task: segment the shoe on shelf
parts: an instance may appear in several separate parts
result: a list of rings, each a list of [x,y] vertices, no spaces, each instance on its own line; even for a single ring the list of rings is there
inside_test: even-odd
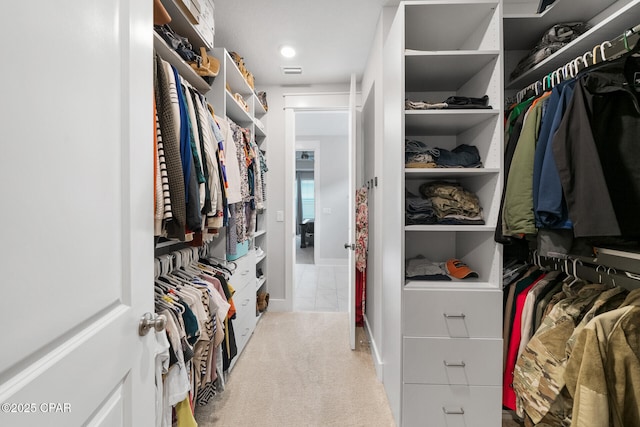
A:
[[[256,256],[259,257],[260,257],[264,255],[264,251],[258,246],[256,249]]]
[[[264,276],[264,274],[261,268],[258,268],[256,271],[256,276],[258,279],[262,279]]]
[[[269,293],[265,292],[258,292],[257,297],[257,308],[259,312],[263,312],[267,309],[269,301]]]

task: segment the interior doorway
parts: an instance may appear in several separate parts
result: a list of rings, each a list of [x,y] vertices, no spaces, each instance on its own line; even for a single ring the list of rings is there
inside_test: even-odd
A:
[[[294,260],[293,311],[327,311],[348,312],[348,255],[344,248],[344,242],[348,240],[348,173],[349,169],[348,154],[348,112],[344,110],[329,110],[325,111],[295,111],[295,155],[296,171],[294,180],[293,203],[296,233]]]

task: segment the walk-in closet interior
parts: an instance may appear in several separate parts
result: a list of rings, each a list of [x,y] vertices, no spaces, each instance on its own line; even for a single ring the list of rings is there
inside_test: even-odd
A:
[[[295,245],[317,251],[310,257],[342,272],[331,277],[346,282],[333,311],[313,300],[312,308],[350,318],[344,341],[313,344],[354,349],[356,326],[372,376],[386,393],[384,427],[568,427],[640,427],[640,0],[360,0],[361,15],[333,0],[324,19],[312,1],[181,0],[37,2],[5,5],[2,128],[6,139],[0,159],[0,194],[4,195],[1,315],[5,333],[0,359],[0,426],[215,426],[217,403],[246,398],[231,389],[234,373],[251,363],[252,342],[273,313],[298,310],[305,305],[295,301]],[[303,46],[295,60],[258,54],[253,47],[273,41],[291,27],[306,39],[334,46],[341,59]],[[301,183],[295,208],[296,147],[318,167],[332,163],[312,185],[333,184],[314,193],[313,215],[303,215]],[[289,120],[297,115],[334,114],[346,123],[338,141],[337,133],[298,134]],[[350,223],[342,243],[335,225],[348,209]],[[299,372],[306,380],[330,378],[335,372]],[[252,31],[268,23],[273,30]]]

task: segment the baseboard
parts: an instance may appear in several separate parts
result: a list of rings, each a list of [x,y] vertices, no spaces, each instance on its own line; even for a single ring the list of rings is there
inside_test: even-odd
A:
[[[279,312],[291,312],[292,308],[289,301],[285,299],[278,299],[270,298],[268,307],[268,311]]]
[[[368,320],[365,314],[364,319],[364,328],[370,344],[370,348],[378,380],[381,382],[383,381],[383,366],[377,346],[372,334]]]
[[[347,266],[348,264],[348,259],[340,259],[322,258],[318,258],[316,261],[316,265],[331,266]]]

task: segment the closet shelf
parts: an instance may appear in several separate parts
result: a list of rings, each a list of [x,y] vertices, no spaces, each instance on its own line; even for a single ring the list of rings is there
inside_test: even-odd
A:
[[[442,289],[446,290],[457,289],[467,289],[471,288],[478,289],[497,289],[497,284],[484,281],[480,279],[472,278],[458,281],[438,281],[416,280],[406,280],[405,283],[404,290],[431,289]]]
[[[256,125],[254,126],[255,130],[255,136],[258,137],[266,137],[266,133],[260,128]]]
[[[225,73],[226,71],[226,82],[234,93],[238,93],[242,94],[246,102],[250,104],[250,97],[254,95],[254,91],[249,85],[226,49],[222,48],[217,48],[214,50],[216,58],[222,59],[223,57],[226,62]]]
[[[423,232],[421,231],[428,232],[440,231],[445,232],[482,232],[493,231],[496,227],[493,225],[444,225],[434,224],[432,225],[409,225],[405,226],[405,231],[408,232]]]
[[[173,49],[168,46],[161,36],[154,31],[154,48],[163,59],[173,65],[177,69],[179,74],[198,90],[198,91],[205,95],[210,89],[210,85],[193,70],[190,65],[183,60]]]
[[[446,110],[405,110],[405,124],[407,136],[434,135],[457,135],[466,131],[477,125],[493,118],[497,118],[500,114],[500,110],[492,109]]]
[[[204,39],[194,26],[199,24],[192,24],[187,16],[176,2],[181,0],[163,0],[162,3],[171,17],[171,21],[168,25],[178,34],[188,39],[193,46],[194,50],[198,51],[200,47],[205,47],[208,49],[212,49],[213,45]]]
[[[557,0],[541,14],[509,14],[505,9],[503,29],[504,33],[504,49],[509,50],[531,50],[546,31],[557,23],[582,21],[587,22],[604,10],[614,4],[617,0],[608,0],[604,2],[600,0],[580,0],[579,5],[573,0]]]
[[[496,174],[500,173],[500,168],[405,168],[405,176],[407,179],[416,178],[424,178],[431,179],[435,178],[439,179],[465,177],[474,177],[478,176]]]
[[[256,257],[256,264],[260,263],[262,261],[266,258],[266,253],[265,253],[261,255]]]
[[[266,278],[265,277],[261,277],[263,278],[258,279],[256,283],[256,290],[260,289],[266,282]]]
[[[254,105],[255,105],[254,109],[254,113],[256,117],[260,118],[266,114],[267,112],[257,96],[256,97],[255,92],[253,96],[254,100]]]
[[[227,99],[227,116],[231,119],[237,124],[241,124],[252,123],[252,119],[250,115],[240,104],[233,96],[232,94],[225,90]]]
[[[483,51],[471,50],[437,51],[424,51],[405,50],[406,92],[435,91],[457,91],[490,63],[497,61],[500,55],[498,50]]]
[[[635,0],[625,5],[614,13],[603,20],[571,43],[564,47],[517,78],[508,83],[506,89],[521,89],[538,80],[540,80],[546,75],[565,65],[569,61],[593,49],[593,47],[618,36],[626,30],[639,24],[640,8],[640,0]]]
[[[255,232],[253,237],[256,238],[262,236],[266,234],[266,230],[259,230]]]

